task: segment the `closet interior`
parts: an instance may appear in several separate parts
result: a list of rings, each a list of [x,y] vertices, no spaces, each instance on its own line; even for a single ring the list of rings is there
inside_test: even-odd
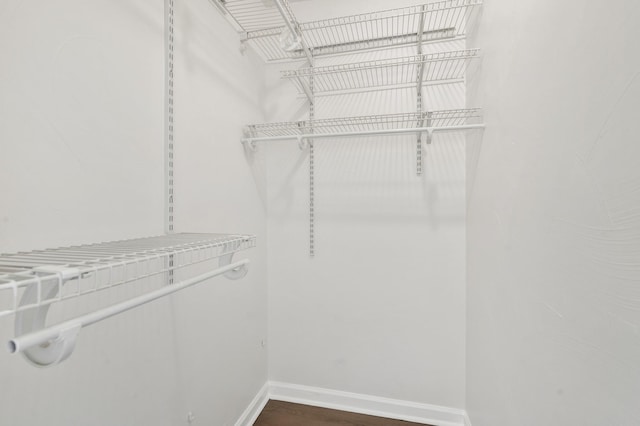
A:
[[[638,358],[638,176],[635,125],[640,96],[639,7],[633,0],[616,0],[603,5],[545,0],[174,0],[30,2],[7,0],[1,5],[0,161],[0,336],[6,349],[0,353],[0,423],[14,426],[49,425],[251,426],[270,399],[436,426],[640,425]]]

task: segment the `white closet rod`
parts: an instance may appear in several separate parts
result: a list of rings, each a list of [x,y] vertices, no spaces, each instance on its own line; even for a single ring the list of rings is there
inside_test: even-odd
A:
[[[428,133],[480,129],[485,129],[485,124],[472,124],[468,125],[449,126],[437,127],[426,127],[408,128],[349,132],[322,133],[291,135],[256,137],[249,137],[241,139],[243,143],[250,143],[265,141],[292,140],[317,139],[325,138],[342,137],[370,136],[400,134],[407,134],[427,132]]]
[[[194,285],[206,280],[244,267],[249,264],[249,259],[244,259],[227,265],[178,283],[169,285],[157,290],[108,307],[37,331],[19,336],[9,341],[8,348],[11,353],[21,352],[34,346],[46,344],[52,341],[70,338],[73,344],[75,337],[81,328],[98,322],[126,311]]]

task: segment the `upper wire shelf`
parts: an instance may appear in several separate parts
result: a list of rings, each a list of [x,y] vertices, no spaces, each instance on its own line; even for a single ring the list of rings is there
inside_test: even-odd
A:
[[[255,236],[248,235],[183,233],[161,236],[11,254],[0,254],[0,317],[49,305],[56,302],[73,298],[139,280],[159,276],[178,269],[215,259],[255,246]],[[27,291],[38,296],[26,299],[22,297]]]
[[[312,51],[314,56],[319,56],[387,47],[454,39],[465,35],[472,21],[474,10],[482,4],[482,0],[445,0],[408,7],[322,20],[299,23],[299,29],[307,47]],[[246,30],[246,40],[268,61],[305,58],[305,53],[303,49],[284,50],[280,45],[280,37],[285,27],[270,27],[266,25],[261,28]],[[245,2],[249,5],[254,2]],[[274,22],[268,21],[270,25]],[[231,10],[227,7],[232,16]]]
[[[319,94],[354,89],[362,89],[388,86],[411,85],[430,83],[438,83],[464,79],[465,72],[471,60],[479,57],[479,49],[469,49],[465,50],[420,55],[402,58],[355,63],[341,65],[298,69],[282,71],[282,78],[291,80],[300,93],[309,93],[310,79],[313,78],[314,93]]]
[[[277,28],[281,32],[285,25],[284,17],[275,4],[273,0],[212,0],[213,4],[221,10],[223,14],[228,15],[230,19],[239,31],[247,33],[261,30]],[[279,0],[283,7],[286,18],[289,22],[295,22],[295,18],[287,0]]]
[[[309,134],[327,134],[353,132],[364,132],[385,131],[395,129],[406,129],[428,127],[446,128],[467,125],[482,120],[481,109],[477,108],[461,109],[430,111],[421,113],[405,113],[336,118],[290,122],[281,122],[250,125],[246,127],[246,135],[248,139],[265,137],[276,138],[286,136],[293,136]]]

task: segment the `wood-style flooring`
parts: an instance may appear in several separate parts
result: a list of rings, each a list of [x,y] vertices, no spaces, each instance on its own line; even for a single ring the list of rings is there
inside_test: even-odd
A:
[[[337,425],[342,426],[426,426],[421,424],[354,413],[285,402],[270,400],[267,404],[254,424],[254,426],[333,426]]]

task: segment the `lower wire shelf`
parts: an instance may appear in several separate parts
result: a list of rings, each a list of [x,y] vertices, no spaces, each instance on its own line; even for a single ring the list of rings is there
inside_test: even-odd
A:
[[[429,111],[421,113],[406,113],[335,118],[292,122],[283,122],[246,125],[243,142],[252,144],[261,141],[296,139],[314,139],[331,137],[367,136],[422,132],[474,129],[483,128],[481,108],[472,108],[468,109],[460,109]]]
[[[34,365],[43,366],[55,364],[67,358],[73,350],[78,331],[83,327],[219,275],[232,279],[242,278],[247,272],[248,260],[231,263],[234,253],[256,246],[256,239],[253,235],[184,233],[137,239],[11,254],[0,254],[0,318],[15,314],[16,337],[8,342],[9,352],[22,352]],[[158,289],[49,327],[45,325],[48,309],[54,303],[72,299],[125,284],[150,279],[161,281],[165,284]],[[208,262],[217,260],[217,267],[179,282],[174,282],[174,273],[199,265],[209,266]]]

